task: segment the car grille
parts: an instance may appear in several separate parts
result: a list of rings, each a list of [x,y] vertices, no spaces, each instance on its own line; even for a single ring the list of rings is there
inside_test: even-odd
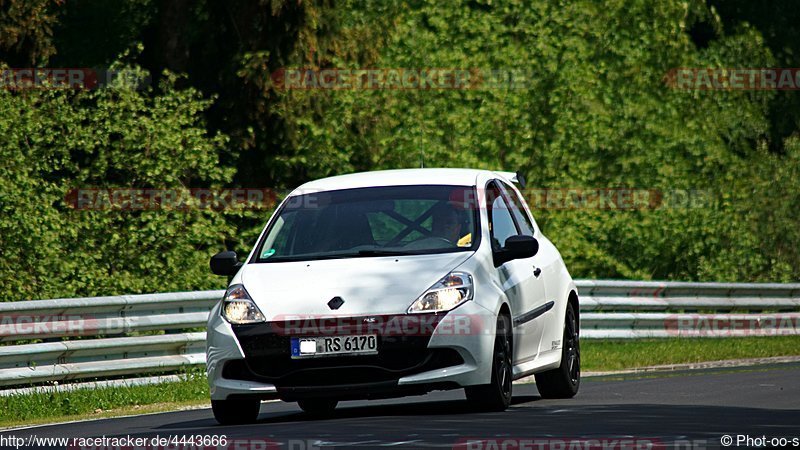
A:
[[[352,384],[363,384],[395,381],[402,377],[431,370],[462,364],[464,359],[453,349],[427,349],[432,328],[413,335],[400,335],[375,331],[378,336],[378,355],[337,356],[299,359],[291,359],[290,341],[293,336],[286,332],[285,323],[269,323],[234,326],[233,330],[245,354],[245,361],[231,361],[224,367],[223,378],[256,381],[273,384],[277,387],[328,386]],[[322,335],[313,333],[304,333],[295,337],[309,337]],[[345,334],[352,331],[345,328],[341,330]],[[437,323],[441,316],[431,318]],[[353,318],[354,324],[361,318]],[[387,320],[386,315],[380,319]]]

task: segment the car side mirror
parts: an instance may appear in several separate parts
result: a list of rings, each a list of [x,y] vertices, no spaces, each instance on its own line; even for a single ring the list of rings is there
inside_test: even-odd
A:
[[[538,252],[539,248],[538,240],[532,236],[524,235],[517,235],[508,237],[503,248],[495,254],[495,265],[498,266],[508,261],[527,258],[535,256]]]
[[[235,275],[243,264],[244,263],[239,262],[235,251],[222,251],[213,256],[210,260],[210,268],[213,274],[220,275],[231,276]]]

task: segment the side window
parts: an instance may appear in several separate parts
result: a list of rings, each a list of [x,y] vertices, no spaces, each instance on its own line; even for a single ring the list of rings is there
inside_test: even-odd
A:
[[[517,223],[521,230],[521,234],[532,236],[535,236],[535,230],[533,224],[522,203],[521,200],[515,191],[511,188],[501,183],[501,187],[506,197],[511,200],[511,211]]]
[[[499,250],[504,245],[507,238],[511,236],[519,234],[509,210],[509,206],[500,194],[500,191],[496,185],[490,185],[487,191],[490,233],[493,250]]]

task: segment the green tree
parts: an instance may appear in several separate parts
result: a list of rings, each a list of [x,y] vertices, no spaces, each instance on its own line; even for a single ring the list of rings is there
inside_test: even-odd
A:
[[[166,75],[159,87],[136,90],[118,86],[93,91],[33,90],[18,92],[0,91],[0,248],[4,249],[0,265],[0,279],[5,287],[1,300],[8,300],[183,290],[220,286],[221,281],[208,274],[208,257],[231,231],[223,215],[204,209],[174,210],[74,209],[67,196],[73,189],[112,188],[177,188],[219,186],[229,181],[233,170],[218,166],[218,156],[227,139],[222,134],[208,135],[201,115],[210,104],[191,89],[175,90],[175,76]],[[126,68],[135,73],[140,69]]]
[[[56,8],[64,2],[60,0],[0,0],[0,60],[14,66],[29,66],[39,64],[46,61],[51,56],[57,52],[53,40],[53,27],[57,22]]]
[[[93,0],[0,0],[0,61],[17,67],[41,64],[69,67],[105,67],[142,41],[144,50],[129,58],[151,74],[155,88],[141,90],[0,92],[0,202],[4,261],[0,261],[0,277],[9,287],[6,299],[199,288],[221,284],[206,271],[207,256],[224,246],[247,250],[266,220],[266,211],[73,211],[62,198],[74,186],[170,188],[228,186],[290,188],[310,179],[361,170],[429,166],[523,170],[532,188],[644,188],[667,195],[689,191],[701,194],[699,204],[671,203],[653,210],[551,209],[530,198],[538,222],[561,250],[575,277],[758,281],[799,280],[797,97],[790,92],[681,90],[668,87],[664,76],[676,67],[797,67],[793,2],[779,1],[762,10],[745,1],[577,1],[469,0],[437,1],[319,0],[151,1],[104,2]],[[283,90],[272,77],[283,69],[374,68],[500,70],[525,76],[514,85],[458,90]]]

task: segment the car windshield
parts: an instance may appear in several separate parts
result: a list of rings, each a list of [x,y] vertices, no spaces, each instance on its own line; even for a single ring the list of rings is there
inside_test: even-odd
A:
[[[477,210],[474,187],[431,185],[415,185],[362,188],[312,193],[291,197],[286,201],[259,244],[255,262],[273,262],[358,257],[428,254],[475,250],[477,246]]]

